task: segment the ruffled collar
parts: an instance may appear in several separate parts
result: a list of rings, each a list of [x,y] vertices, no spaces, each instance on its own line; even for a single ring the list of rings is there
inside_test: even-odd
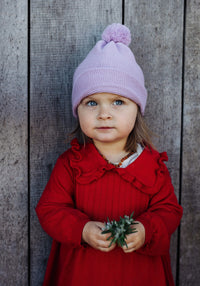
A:
[[[168,159],[166,152],[159,154],[157,151],[146,148],[144,150],[141,154],[135,161],[125,168],[117,168],[113,165],[108,163],[99,153],[93,143],[88,143],[84,146],[78,143],[77,139],[73,139],[71,143],[70,163],[71,167],[75,170],[75,177],[77,182],[81,184],[87,184],[99,179],[107,172],[110,171],[118,173],[123,179],[133,184],[137,188],[141,189],[145,191],[145,193],[152,193],[158,176],[162,176],[164,171],[166,167],[163,161],[167,161]]]

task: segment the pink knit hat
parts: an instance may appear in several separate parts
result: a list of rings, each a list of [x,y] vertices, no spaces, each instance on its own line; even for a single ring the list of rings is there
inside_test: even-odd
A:
[[[141,112],[143,115],[144,113],[147,97],[147,92],[144,85],[144,78],[143,73],[139,65],[138,65],[132,52],[128,46],[131,41],[131,37],[130,30],[125,26],[119,23],[115,23],[108,26],[104,31],[102,35],[102,40],[98,41],[83,61],[77,68],[74,74],[73,80],[72,101],[73,114],[77,118],[77,108],[82,99],[92,94],[106,92],[120,95],[132,100],[140,106]]]

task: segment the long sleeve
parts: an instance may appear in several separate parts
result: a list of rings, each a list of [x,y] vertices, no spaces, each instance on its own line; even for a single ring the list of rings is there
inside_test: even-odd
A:
[[[73,178],[72,171],[65,160],[65,164],[60,156],[57,161],[50,178],[36,208],[36,212],[38,216],[40,223],[45,231],[54,239],[59,242],[64,243],[69,243],[75,247],[81,245],[82,230],[85,224],[90,220],[87,215],[80,211],[76,209],[73,198],[74,188]]]
[[[130,286],[134,284],[143,286],[152,285],[157,286],[174,285],[170,267],[169,250],[169,241],[171,233],[176,229],[183,211],[177,202],[167,169],[162,161],[166,158],[156,152],[145,149],[135,162],[124,168],[117,168],[111,164],[108,164],[98,152],[93,144],[89,143],[82,147],[74,140],[71,148],[59,157],[51,176],[36,209],[40,222],[45,231],[54,239],[46,273],[44,285],[75,285],[91,286],[114,285],[119,286],[123,285]],[[144,225],[146,230],[146,239],[145,246],[140,249],[129,254],[124,253],[120,247],[116,247],[111,251],[106,253],[95,249],[87,245],[80,247],[83,227],[88,220],[104,222],[108,218],[117,220],[125,214],[129,215],[134,211],[134,219],[141,221]]]
[[[182,207],[178,203],[177,199],[175,195],[174,190],[169,173],[166,167],[163,167],[162,174],[162,178],[161,182],[158,182],[159,187],[159,191],[153,195],[149,203],[148,210],[142,214],[136,219],[144,225],[145,229],[145,242],[144,246],[138,252],[149,255],[164,255],[168,254],[170,245],[170,240],[171,234],[175,231],[179,224],[182,216]]]

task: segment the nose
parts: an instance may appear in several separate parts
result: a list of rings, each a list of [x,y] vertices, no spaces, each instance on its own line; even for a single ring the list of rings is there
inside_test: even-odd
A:
[[[111,119],[112,117],[110,110],[110,108],[106,105],[102,105],[99,107],[98,118],[99,119],[104,120]]]

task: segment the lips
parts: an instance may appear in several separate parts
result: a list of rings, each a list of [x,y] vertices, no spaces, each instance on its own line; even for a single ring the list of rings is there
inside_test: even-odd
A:
[[[113,127],[108,127],[104,126],[102,127],[98,127],[95,129],[102,130],[106,130],[113,129]]]

